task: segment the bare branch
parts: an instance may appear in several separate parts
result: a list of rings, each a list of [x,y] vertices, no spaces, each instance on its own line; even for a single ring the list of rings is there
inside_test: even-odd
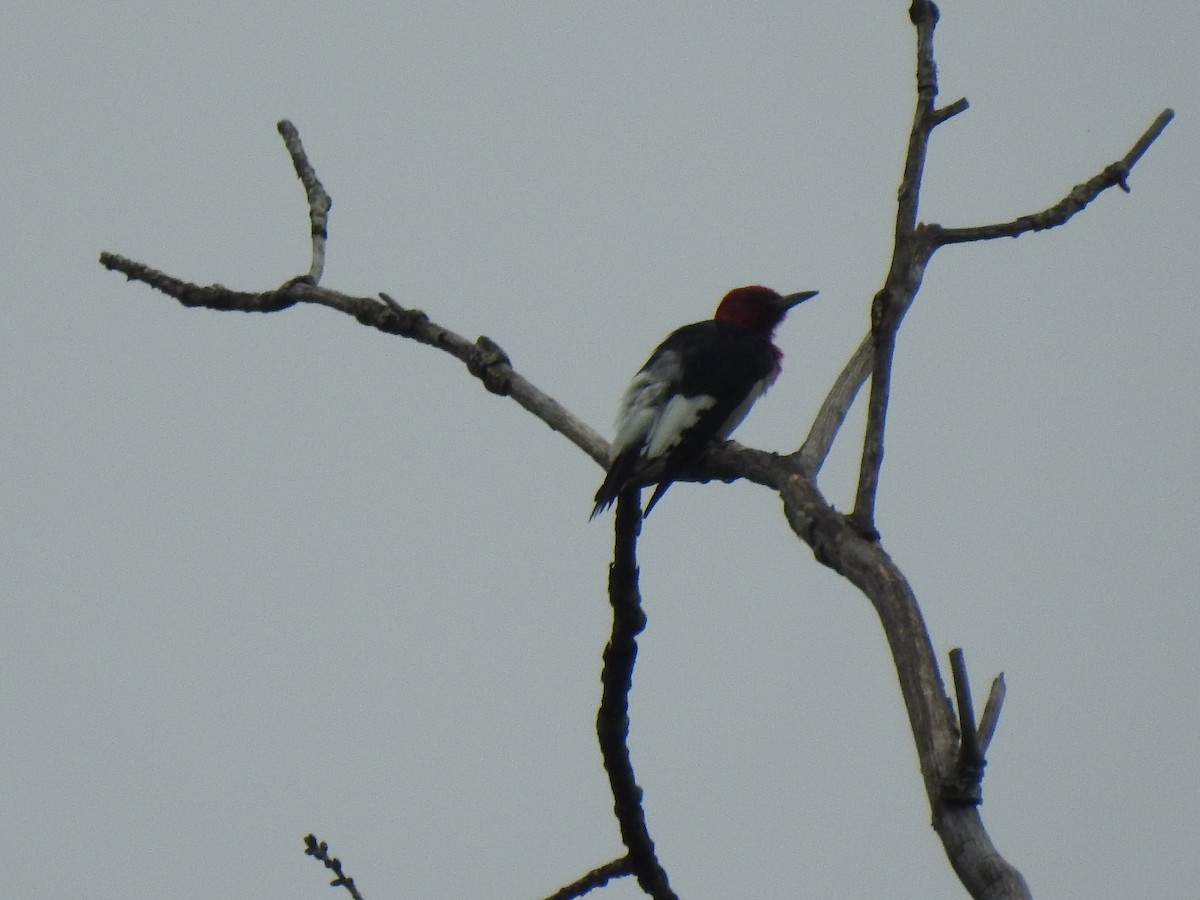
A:
[[[979,742],[967,670],[962,649],[957,647],[949,653],[955,688],[959,721],[959,749],[955,773],[943,787],[943,797],[950,802],[976,805],[982,802],[981,784],[986,763]]]
[[[304,187],[308,203],[312,242],[312,260],[308,274],[301,277],[313,286],[319,284],[324,267],[328,216],[333,201],[324,188],[307,157],[298,131],[290,121],[285,119],[277,122],[277,128],[292,159],[296,173]]]
[[[1123,158],[1111,164],[1089,180],[1076,186],[1059,202],[1039,212],[1022,216],[1008,222],[989,225],[959,228],[946,228],[936,225],[923,226],[933,247],[950,244],[993,239],[1003,237],[1016,237],[1027,232],[1044,230],[1062,225],[1088,205],[1105,190],[1116,186],[1129,193],[1127,178],[1132,168],[1175,116],[1171,109],[1164,109]]]
[[[631,868],[644,892],[657,900],[676,900],[665,871],[657,859],[653,842],[647,829],[642,803],[642,789],[637,785],[627,743],[629,728],[629,695],[637,652],[636,636],[645,628],[646,619],[641,606],[636,557],[636,544],[642,521],[638,487],[628,487],[619,494],[616,507],[614,556],[609,575],[609,596],[613,611],[612,633],[603,654],[602,696],[596,722],[599,744],[614,800],[614,809]]]
[[[937,72],[933,52],[933,37],[939,13],[936,6],[928,0],[913,0],[909,13],[917,33],[917,100],[898,197],[893,256],[884,287],[874,297],[871,316],[874,356],[860,471],[852,519],[861,532],[876,537],[875,504],[883,455],[883,446],[896,332],[920,285],[928,255],[919,245],[916,226],[920,192],[930,133],[946,116],[937,114],[934,104],[938,93]],[[960,100],[949,108],[963,105]]]
[[[993,738],[1006,693],[1004,674],[1000,673],[993,681],[984,709],[983,714],[979,722],[978,741],[981,753],[986,754]]]
[[[869,599],[879,616],[893,659],[911,727],[933,820],[949,861],[966,889],[973,897],[994,900],[1026,900],[1032,895],[1020,873],[1003,859],[988,836],[977,806],[947,800],[946,787],[956,776],[958,745],[956,731],[930,639],[914,593],[904,576],[878,542],[865,537],[850,520],[833,509],[810,478],[786,458],[730,445],[713,454],[715,462],[728,464],[752,480],[780,491],[786,517],[793,531],[811,547],[817,560],[845,577]]]
[[[363,896],[359,893],[352,877],[347,876],[343,873],[341,861],[337,858],[329,856],[327,843],[319,841],[312,833],[303,838],[306,846],[305,854],[313,857],[324,863],[325,867],[333,872],[336,877],[329,883],[335,887],[344,887],[354,900],[364,900]]]
[[[1120,162],[1127,173],[1137,163],[1174,117],[1174,111],[1168,107],[1162,111],[1148,129],[1139,139],[1131,150]],[[1120,184],[1125,192],[1130,192],[1123,179]]]
[[[969,109],[969,103],[965,97],[945,106],[934,110],[931,116],[931,126],[935,127]]]
[[[983,759],[979,750],[975,717],[970,690],[969,679],[962,648],[954,648],[950,653],[950,659],[955,688],[959,720],[961,756],[969,757],[973,763]]]
[[[896,302],[888,303],[886,288],[875,296],[872,306],[872,340],[873,350],[871,383],[867,411],[867,420],[860,465],[860,472],[852,519],[863,534],[876,540],[879,536],[875,523],[875,505],[883,457],[886,418],[890,395],[890,382],[897,326],[888,325],[885,315],[888,306],[896,307]]]
[[[124,274],[129,281],[139,281],[162,293],[179,301],[183,306],[191,308],[200,307],[223,311],[260,312],[264,313],[281,311],[295,304],[300,298],[290,285],[280,288],[258,293],[234,291],[219,285],[201,286],[186,282],[143,264],[115,254],[102,252],[98,260],[106,269]]]
[[[352,296],[294,280],[277,289],[260,293],[233,291],[220,285],[201,286],[189,283],[118,255],[102,252],[100,261],[107,269],[124,274],[129,280],[140,281],[190,307],[251,312],[277,312],[300,302],[326,306],[352,316],[362,324],[386,333],[407,337],[455,356],[493,393],[510,397],[552,429],[562,434],[602,466],[608,462],[608,445],[605,439],[513,369],[508,358],[494,341],[482,336],[473,342],[433,322],[420,310],[403,308],[388,296],[381,302],[373,298]]]
[[[1017,235],[1062,225],[1108,187],[1119,186],[1128,192],[1127,174],[1174,116],[1172,110],[1164,110],[1124,158],[1110,165],[1089,181],[1075,187],[1063,200],[1049,209],[1002,224],[956,229],[917,224],[920,186],[930,133],[937,125],[968,108],[965,98],[939,110],[933,106],[937,92],[936,66],[933,57],[933,34],[938,16],[936,7],[927,0],[915,0],[909,14],[917,29],[917,73],[918,97],[898,199],[894,252],[887,279],[872,303],[872,334],[874,338],[874,356],[865,435],[853,519],[863,534],[875,535],[875,504],[884,450],[884,437],[896,333],[918,290],[928,261],[937,248],[947,244]]]
[[[593,890],[604,886],[613,879],[632,874],[631,864],[628,856],[623,856],[598,867],[594,869],[575,881],[548,896],[545,900],[573,900],[586,894]]]
[[[871,371],[873,340],[869,333],[851,356],[827,395],[802,446],[792,455],[811,476],[815,477],[826,459],[834,441],[858,393]]]

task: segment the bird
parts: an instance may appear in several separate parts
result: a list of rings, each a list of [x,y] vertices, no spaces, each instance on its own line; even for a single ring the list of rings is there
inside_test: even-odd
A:
[[[662,341],[632,380],[620,402],[606,476],[595,495],[591,519],[610,507],[624,488],[638,483],[650,467],[662,463],[655,490],[642,515],[647,517],[678,474],[690,464],[710,442],[728,438],[754,403],[779,376],[782,353],[772,342],[774,331],[793,307],[819,293],[813,290],[784,295],[764,286],[752,285],[730,290],[720,302],[712,319],[679,327]]]

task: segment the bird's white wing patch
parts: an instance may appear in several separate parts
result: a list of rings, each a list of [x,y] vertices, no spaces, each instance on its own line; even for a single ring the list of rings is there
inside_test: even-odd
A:
[[[668,452],[678,444],[683,434],[697,422],[703,412],[716,404],[717,398],[705,394],[692,397],[674,396],[661,408],[660,414],[647,432],[644,456],[650,461]]]
[[[663,399],[675,389],[681,371],[678,355],[674,353],[664,353],[636,375],[625,392],[615,422],[616,432],[612,445],[613,458],[633,446],[645,443],[648,435],[654,430],[662,412]]]

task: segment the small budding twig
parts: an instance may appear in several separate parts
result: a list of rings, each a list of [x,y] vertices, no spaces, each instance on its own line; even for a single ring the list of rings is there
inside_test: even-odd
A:
[[[993,681],[978,728],[978,742],[981,753],[986,755],[997,726],[1000,712],[1006,693],[1004,674],[1000,673]]]
[[[334,873],[336,877],[329,883],[334,887],[344,887],[354,900],[365,900],[357,889],[352,877],[347,876],[343,873],[341,861],[335,857],[331,857],[328,853],[328,846],[324,841],[320,841],[311,833],[305,836],[304,841],[306,847],[305,854],[313,857],[324,863],[325,867]]]

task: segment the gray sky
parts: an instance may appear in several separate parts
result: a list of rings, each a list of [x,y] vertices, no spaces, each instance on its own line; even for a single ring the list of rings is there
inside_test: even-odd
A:
[[[766,3],[170,4],[75,5],[12,4],[0,28],[5,303],[0,338],[0,586],[6,626],[0,636],[0,880],[11,897],[115,898],[334,897],[300,840],[311,829],[330,842],[368,896],[537,898],[620,852],[592,729],[608,612],[603,589],[611,520],[587,523],[597,466],[511,403],[489,396],[450,359],[316,308],[263,317],[189,310],[100,269],[99,250],[120,252],[190,280],[261,290],[307,268],[305,203],[273,124],[292,117],[334,201],[326,286],[367,294],[384,290],[462,333],[494,337],[526,376],[604,430],[626,380],[671,327],[708,316],[724,290],[745,283],[822,291],[781,329],[785,374],[737,434],[754,447],[791,450],[856,340],[887,264],[894,197],[912,105],[912,40],[904,3]],[[1040,897],[1189,897],[1196,888],[1198,685],[1197,285],[1200,7],[1193,3],[945,3],[938,38],[943,102],[967,95],[973,107],[935,134],[922,219],[975,225],[1041,209],[1121,155],[1165,105],[1179,115],[1131,176],[1132,195],[1111,191],[1060,231],[941,252],[900,338],[879,514],[884,541],[918,591],[938,652],[963,645],[979,696],[1002,669],[1010,690],[985,782],[984,821]],[[676,486],[648,522],[640,552],[648,616],[633,700],[633,754],[660,854],[683,897],[962,897],[932,829],[890,660],[870,606],[793,540],[771,495],[750,485]],[[839,507],[849,506],[860,413],[821,481]]]

